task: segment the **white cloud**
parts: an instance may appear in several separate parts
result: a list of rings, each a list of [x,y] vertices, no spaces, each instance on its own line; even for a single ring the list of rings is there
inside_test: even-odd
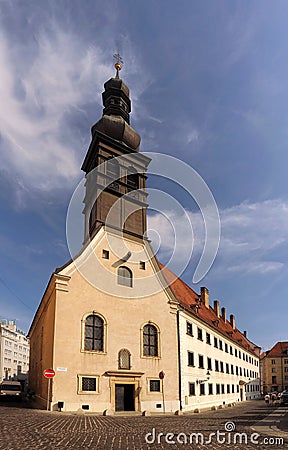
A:
[[[221,223],[221,238],[219,252],[216,261],[217,273],[242,273],[264,274],[281,271],[285,266],[281,256],[282,247],[288,245],[288,202],[278,199],[254,203],[245,202],[220,211]],[[199,256],[203,249],[205,235],[202,216],[200,212],[183,211],[183,215],[176,214],[172,211],[165,212],[181,238],[177,242],[177,254],[180,259],[190,243],[185,237],[184,216],[187,213],[193,227],[194,239],[193,247],[195,254]],[[167,227],[167,221],[161,213],[148,218],[149,228],[156,229],[161,236],[162,248],[162,255],[166,256],[168,252],[173,253],[175,244],[173,227]]]
[[[89,145],[91,121],[87,118],[90,103],[102,105],[101,94],[104,82],[114,75],[112,55],[107,64],[107,49],[102,50],[104,43],[100,40],[96,45],[91,45],[70,28],[64,28],[50,18],[49,23],[35,31],[33,43],[26,47],[20,42],[14,39],[12,44],[7,31],[0,32],[0,95],[2,107],[0,111],[0,155],[2,162],[2,170],[14,177],[11,185],[15,192],[19,205],[24,204],[30,192],[49,192],[61,188],[71,188],[82,173],[80,169],[84,154]],[[139,66],[134,49],[127,36],[122,36],[125,46],[125,67],[130,67],[125,76],[133,89],[133,100],[137,99],[150,81],[143,79],[144,75],[139,75]],[[84,117],[83,122],[87,121],[87,129],[80,131],[68,121],[77,113],[77,126],[81,126],[79,118]],[[112,48],[115,44],[112,38],[105,39],[105,45]],[[100,118],[95,114],[95,121]]]
[[[6,171],[18,177],[23,185],[24,190],[35,189],[49,191],[61,186],[73,183],[80,176],[79,159],[81,140],[72,142],[70,129],[65,129],[65,115],[73,108],[80,108],[86,102],[91,102],[91,93],[96,91],[95,85],[102,83],[111,73],[111,68],[103,64],[100,50],[95,47],[86,48],[80,44],[78,37],[62,30],[55,25],[52,34],[42,30],[36,38],[36,46],[31,57],[31,49],[27,50],[27,58],[29,65],[25,62],[25,49],[9,45],[9,38],[2,32],[0,36],[0,63],[1,67],[0,92],[2,107],[0,111],[0,126],[1,140],[0,151],[3,167],[5,162]],[[20,50],[22,54],[20,59]]]
[[[199,140],[199,132],[195,129],[193,129],[188,133],[187,138],[188,143],[194,142]]]

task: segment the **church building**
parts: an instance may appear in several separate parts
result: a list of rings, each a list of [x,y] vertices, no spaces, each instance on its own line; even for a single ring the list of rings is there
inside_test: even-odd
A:
[[[116,62],[116,76],[105,83],[103,95],[103,116],[92,128],[92,140],[82,166],[86,176],[84,206],[84,236],[83,247],[77,256],[52,274],[29,331],[30,355],[29,388],[35,392],[37,405],[56,411],[60,406],[66,411],[87,411],[111,414],[118,411],[159,412],[193,411],[198,408],[215,407],[257,397],[259,393],[259,348],[236,328],[234,315],[227,320],[225,307],[220,311],[219,301],[212,308],[209,303],[209,291],[203,287],[199,295],[159,263],[147,236],[146,212],[147,208],[146,175],[150,159],[139,152],[140,136],[130,125],[131,105],[128,88],[119,76],[121,64]],[[55,375],[50,382],[43,376],[44,369],[54,369]]]

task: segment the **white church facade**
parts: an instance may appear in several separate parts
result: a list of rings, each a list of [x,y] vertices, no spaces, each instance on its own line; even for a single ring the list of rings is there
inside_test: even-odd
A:
[[[209,291],[202,287],[199,295],[159,263],[146,236],[146,212],[147,206],[146,173],[150,160],[139,152],[140,136],[129,124],[131,107],[128,88],[119,77],[120,64],[116,63],[117,75],[105,83],[103,97],[103,116],[92,128],[92,140],[82,167],[86,175],[86,191],[84,203],[85,234],[83,248],[75,258],[53,273],[30,328],[30,361],[29,388],[35,392],[37,404],[55,410],[62,404],[65,411],[86,411],[112,414],[118,411],[159,412],[193,411],[198,409],[223,406],[259,396],[259,348],[236,328],[234,315],[227,321],[226,312],[216,301],[213,307],[209,305]],[[47,368],[55,370],[55,377],[50,381],[48,398],[48,382],[42,373]]]

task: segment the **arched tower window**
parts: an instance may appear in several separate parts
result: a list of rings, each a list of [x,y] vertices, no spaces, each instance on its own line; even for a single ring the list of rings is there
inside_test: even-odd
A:
[[[125,369],[130,370],[131,366],[131,355],[128,349],[121,349],[118,354],[118,368],[121,369]]]
[[[158,332],[156,326],[155,326],[151,324],[146,324],[143,329],[143,355],[146,356],[158,356]]]
[[[119,285],[128,286],[128,287],[132,287],[133,276],[132,271],[128,268],[124,266],[120,266],[118,269],[117,277],[117,281]]]
[[[130,166],[129,166],[127,170],[127,184],[130,190],[135,190],[139,188],[139,177],[138,173],[134,167]]]
[[[104,322],[102,318],[95,314],[92,314],[86,317],[85,324],[84,350],[93,351],[104,351]]]

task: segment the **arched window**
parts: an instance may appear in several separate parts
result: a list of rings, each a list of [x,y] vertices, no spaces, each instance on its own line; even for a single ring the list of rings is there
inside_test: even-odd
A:
[[[118,368],[121,369],[126,369],[130,370],[131,366],[131,361],[130,363],[131,355],[128,349],[121,349],[118,354]]]
[[[158,334],[157,329],[154,325],[150,324],[148,324],[144,326],[143,331],[143,355],[146,356],[158,356]]]
[[[119,168],[119,164],[116,158],[112,157],[106,161],[106,175],[114,179],[112,180],[115,181],[119,179],[119,172],[120,174]]]
[[[102,318],[95,314],[91,314],[86,318],[85,323],[85,331],[84,346],[84,350],[93,351],[104,351],[104,322]]]
[[[132,287],[132,282],[133,278],[132,271],[128,268],[124,266],[120,266],[118,269],[118,277],[117,281],[119,285],[128,286],[128,287]]]
[[[134,190],[138,189],[139,185],[139,177],[137,171],[134,167],[130,166],[129,165],[127,172],[127,182],[129,189]]]

